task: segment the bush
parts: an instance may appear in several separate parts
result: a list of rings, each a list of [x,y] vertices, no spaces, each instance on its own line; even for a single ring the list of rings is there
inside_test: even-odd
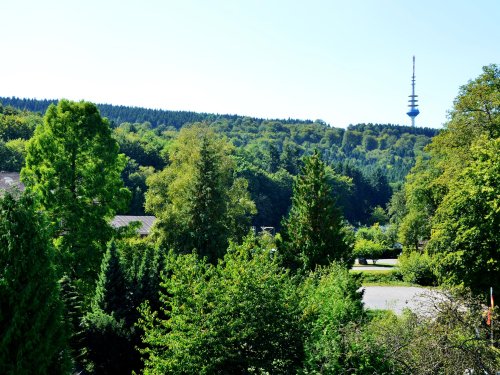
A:
[[[432,286],[437,285],[437,278],[434,272],[432,258],[427,253],[413,252],[408,253],[403,253],[399,258],[399,271],[401,274],[404,281],[409,283],[418,284],[424,286]]]
[[[302,287],[305,331],[307,334],[304,341],[305,357],[304,370],[308,373],[315,373],[320,368],[322,373],[331,374],[338,374],[345,368],[350,368],[352,363],[348,358],[349,349],[345,344],[353,329],[363,317],[362,294],[359,290],[361,284],[357,276],[350,275],[348,270],[336,264],[332,264],[327,267],[319,268],[306,279]]]
[[[272,251],[254,237],[250,235],[241,246],[231,245],[223,260],[215,266],[206,263],[194,254],[180,255],[173,257],[167,268],[168,273],[163,273],[161,296],[162,305],[160,311],[154,311],[146,304],[142,309],[141,327],[145,332],[143,338],[146,348],[141,351],[144,356],[145,366],[144,374],[221,374],[260,373],[283,374],[296,373],[302,362],[302,342],[303,334],[300,323],[301,313],[295,282],[280,266]]]
[[[357,238],[354,248],[354,256],[358,258],[372,259],[374,265],[385,251],[385,247],[381,244],[374,241],[361,238]]]

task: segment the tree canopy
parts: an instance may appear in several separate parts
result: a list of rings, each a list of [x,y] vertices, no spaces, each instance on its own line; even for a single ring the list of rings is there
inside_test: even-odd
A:
[[[326,167],[317,151],[312,156],[304,158],[304,164],[299,175],[295,179],[290,213],[283,223],[281,232],[282,240],[279,244],[279,249],[285,263],[291,269],[314,270],[317,265],[326,265],[334,261],[341,263],[347,266],[352,265],[352,244],[348,241],[345,225],[340,210],[336,207],[335,200],[331,187],[327,182]]]
[[[67,374],[70,366],[67,342],[68,335],[67,328],[63,320],[63,309],[53,261],[53,250],[45,217],[38,212],[31,197],[23,196],[17,199],[8,194],[0,199],[0,361],[0,373],[9,375],[38,374]]]
[[[416,250],[428,241],[427,249],[434,257],[440,281],[472,288],[475,292],[485,294],[488,286],[500,287],[499,276],[497,235],[500,231],[498,207],[498,137],[500,133],[500,69],[495,65],[483,67],[483,74],[461,87],[446,127],[428,146],[429,157],[420,159],[407,178],[405,189],[406,214],[400,219],[400,234],[404,242]]]
[[[155,234],[161,246],[182,253],[189,253],[195,250],[202,257],[206,257],[212,263],[223,257],[230,239],[239,239],[249,230],[251,215],[255,213],[255,206],[247,191],[248,182],[241,178],[235,178],[234,173],[235,164],[231,154],[231,148],[229,144],[204,125],[199,124],[182,130],[171,149],[169,156],[170,163],[164,170],[148,178],[149,189],[146,198],[146,209],[157,217],[155,228]]]
[[[118,143],[111,137],[111,130],[107,121],[101,117],[96,106],[90,103],[61,100],[57,106],[51,105],[48,109],[43,122],[37,128],[27,147],[26,164],[21,173],[22,180],[26,186],[26,190],[34,195],[39,208],[46,212],[53,226],[56,246],[59,252],[60,270],[90,286],[94,283],[105,245],[111,234],[111,229],[108,223],[116,211],[127,204],[129,193],[123,186],[120,174],[125,164],[124,156],[119,154]]]

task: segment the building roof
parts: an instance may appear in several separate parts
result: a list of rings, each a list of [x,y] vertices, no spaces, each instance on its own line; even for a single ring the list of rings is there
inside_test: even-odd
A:
[[[142,224],[139,230],[139,235],[147,235],[151,232],[151,228],[156,218],[155,216],[140,216],[122,215],[116,215],[110,224],[115,228],[126,226],[133,222],[139,222]]]
[[[22,191],[24,190],[24,186],[20,181],[20,174],[17,172],[0,172],[0,191],[3,190],[5,191],[14,189],[16,188]]]
[[[126,226],[133,222],[139,222],[142,224],[139,230],[139,235],[148,235],[150,232],[153,224],[156,219],[154,216],[140,216],[122,215],[118,215],[112,220],[111,225],[116,228]],[[16,188],[20,190],[20,191],[24,191],[24,184],[21,183],[20,178],[20,173],[16,172],[0,172],[0,191],[6,191],[11,190]]]

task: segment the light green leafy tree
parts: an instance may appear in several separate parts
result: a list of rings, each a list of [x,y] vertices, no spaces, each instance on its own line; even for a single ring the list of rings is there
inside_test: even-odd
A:
[[[272,250],[255,237],[250,235],[241,246],[231,245],[223,260],[215,266],[202,261],[194,254],[180,255],[171,257],[163,278],[161,294],[162,307],[160,311],[155,311],[148,307],[143,308],[141,326],[145,330],[144,341],[147,347],[142,351],[145,359],[145,374],[212,374],[261,373],[284,374],[295,373],[300,367],[302,359],[302,342],[303,332],[301,326],[299,300],[295,284],[289,276],[280,266]],[[269,243],[268,239],[264,238],[264,243]]]
[[[230,239],[238,240],[249,230],[251,215],[256,213],[255,206],[248,193],[246,180],[234,176],[235,164],[231,156],[232,148],[226,141],[216,136],[212,130],[201,124],[182,129],[170,152],[170,164],[162,171],[148,178],[149,189],[146,195],[146,210],[154,214],[157,218],[154,235],[161,246],[182,253],[189,253],[195,249],[201,257],[205,257],[214,264],[218,259],[222,258]]]
[[[405,188],[407,213],[402,219],[400,225],[400,237],[405,244],[417,249],[420,241],[428,241],[429,254],[437,261],[437,269],[441,282],[471,287],[476,293],[485,293],[488,285],[498,285],[498,269],[495,238],[498,231],[498,220],[496,211],[498,160],[494,153],[498,151],[497,138],[500,134],[500,68],[494,64],[483,68],[483,74],[461,87],[450,115],[450,120],[443,131],[433,139],[427,148],[428,156],[420,159],[408,177]]]
[[[302,294],[303,319],[305,330],[304,342],[305,356],[304,367],[305,373],[312,374],[320,373],[325,374],[347,374],[346,369],[356,370],[361,370],[359,363],[362,359],[360,353],[353,355],[356,350],[347,343],[351,331],[355,330],[356,324],[361,323],[363,316],[362,292],[359,291],[361,285],[359,280],[350,275],[343,265],[331,264],[330,266],[319,268],[308,276],[301,287]],[[373,366],[359,372],[364,374],[375,373]]]
[[[433,226],[433,234],[429,243],[429,251],[434,254],[437,261],[438,271],[442,281],[456,285],[461,285],[469,287],[479,293],[487,294],[490,286],[500,289],[500,239],[498,235],[500,231],[500,138],[489,140],[484,137],[473,145],[471,150],[473,161],[462,173],[449,188],[449,192],[437,211]]]
[[[55,244],[58,251],[59,269],[78,282],[85,292],[92,290],[106,244],[113,231],[108,223],[117,210],[125,207],[130,194],[123,186],[120,174],[125,164],[125,157],[119,154],[118,143],[112,138],[108,120],[101,118],[96,105],[86,102],[73,102],[62,99],[57,106],[52,105],[48,108],[42,125],[38,126],[27,147],[26,165],[21,172],[21,178],[26,186],[26,190],[34,195],[40,209],[46,212],[54,228]]]

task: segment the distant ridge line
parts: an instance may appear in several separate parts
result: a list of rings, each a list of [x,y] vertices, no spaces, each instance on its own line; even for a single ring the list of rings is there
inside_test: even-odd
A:
[[[159,109],[155,109],[133,106],[116,105],[95,103],[100,111],[102,116],[107,118],[115,124],[119,124],[124,122],[137,123],[150,122],[153,127],[157,127],[161,125],[172,126],[178,129],[187,123],[208,121],[211,122],[221,119],[234,120],[239,119],[250,118],[254,121],[261,123],[264,121],[278,121],[285,124],[314,123],[310,120],[290,119],[265,119],[248,116],[225,114],[214,114],[190,111],[179,111]],[[10,106],[22,110],[26,110],[34,112],[45,113],[49,105],[58,103],[58,99],[34,99],[11,97],[0,97],[0,103],[5,106]]]

